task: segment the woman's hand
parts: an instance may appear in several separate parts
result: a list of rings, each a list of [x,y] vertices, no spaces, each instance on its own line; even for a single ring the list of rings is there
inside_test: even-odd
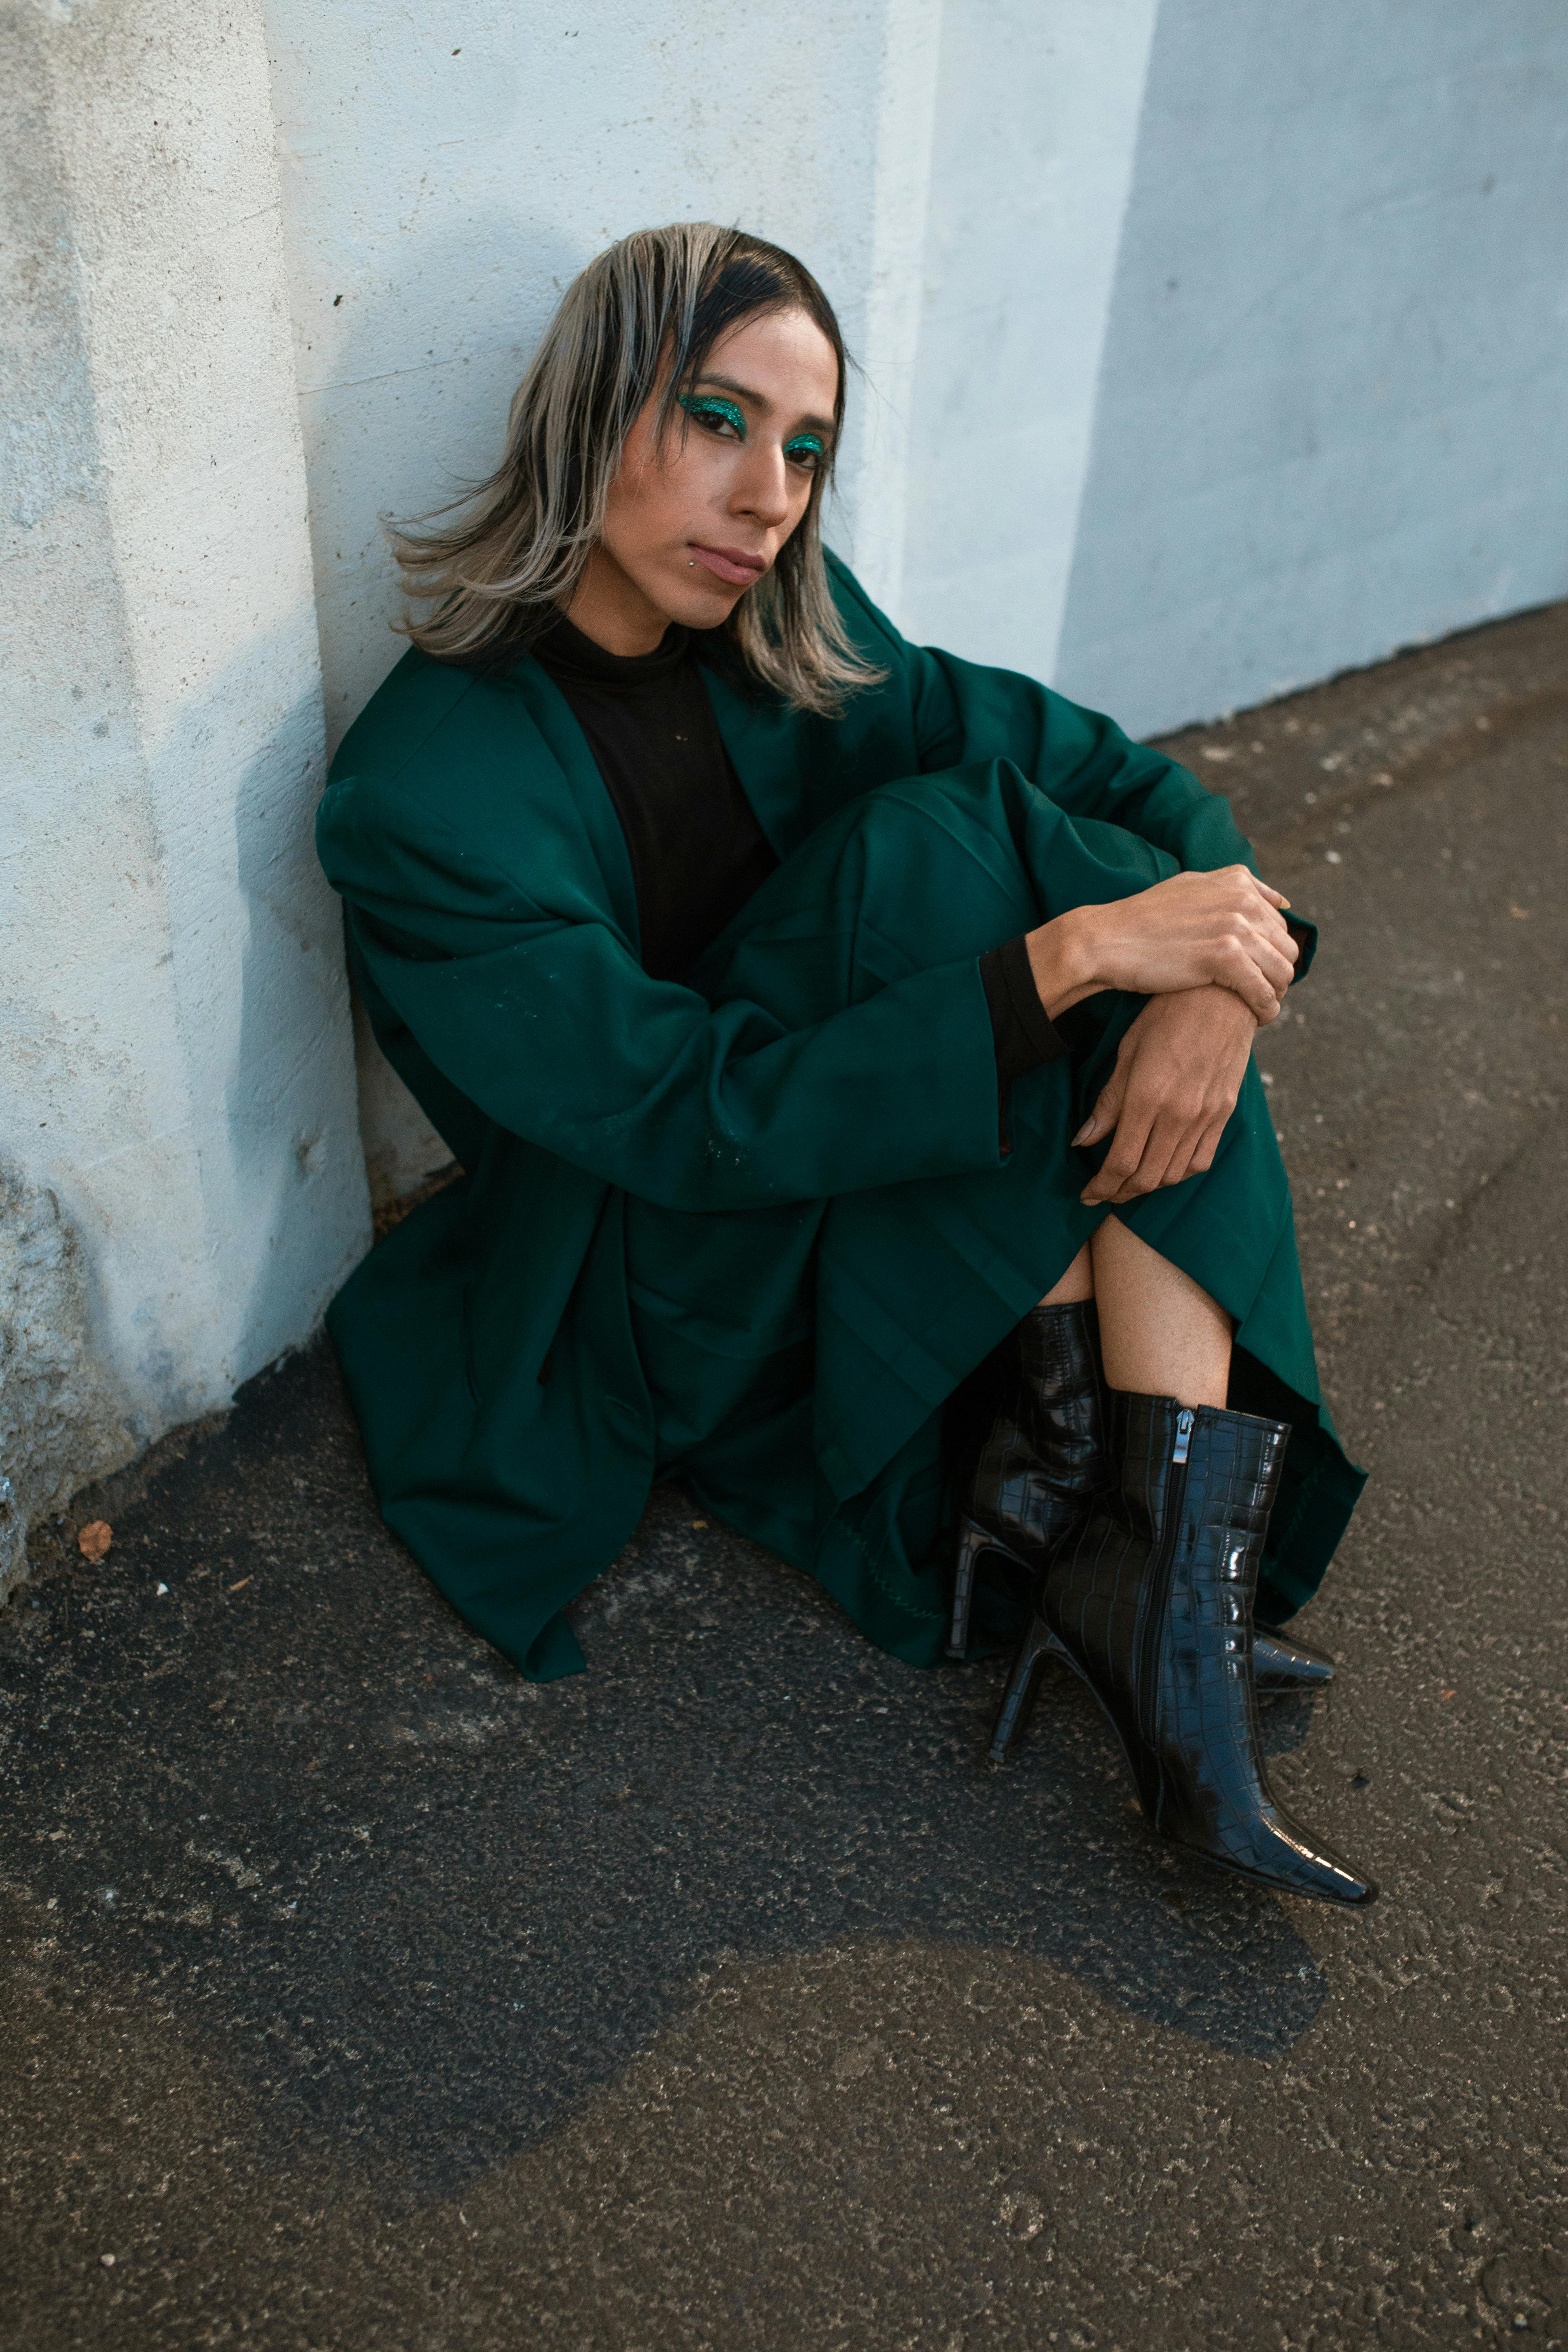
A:
[[[1152,997],[1123,1036],[1113,1073],[1101,1091],[1090,1118],[1072,1139],[1079,1146],[1092,1145],[1114,1130],[1114,1140],[1101,1166],[1079,1196],[1086,1205],[1123,1204],[1209,1168],[1239,1093],[1257,1025],[1239,996],[1226,988],[1199,987]]]
[[[1076,908],[1028,934],[1027,944],[1036,986],[1050,1017],[1086,996],[1109,988],[1153,997],[1214,984],[1235,993],[1259,1024],[1275,1019],[1300,952],[1282,919],[1286,899],[1239,865],[1213,872],[1184,872],[1122,900]]]

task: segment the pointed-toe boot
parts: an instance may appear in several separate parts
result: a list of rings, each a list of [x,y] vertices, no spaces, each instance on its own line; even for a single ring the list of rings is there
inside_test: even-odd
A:
[[[1172,1399],[1109,1391],[1110,1431],[1118,1479],[1097,1497],[1077,1534],[1057,1550],[1037,1620],[1039,1654],[1059,1657],[1089,1685],[1120,1738],[1144,1815],[1160,1833],[1198,1856],[1286,1894],[1355,1906],[1376,1899],[1376,1885],[1294,1821],[1270,1792],[1261,1749],[1254,1679],[1252,1613],[1258,1566],[1289,1433],[1288,1425],[1212,1408],[1183,1409]]]
[[[1258,1624],[1254,1632],[1254,1664],[1256,1686],[1260,1696],[1290,1692],[1311,1691],[1327,1685],[1336,1675],[1335,1662],[1328,1654],[1289,1632]]]
[[[1016,1328],[1006,1393],[981,1452],[959,1522],[949,1655],[961,1658],[966,1654],[976,1561],[984,1551],[996,1550],[1037,1584],[1058,1545],[1080,1525],[1094,1496],[1113,1475],[1104,1446],[1104,1410],[1096,1307],[1090,1300],[1036,1307]]]
[[[1036,1595],[1035,1620],[1024,1637],[990,1751],[992,1761],[1002,1761],[1025,1729],[1044,1656],[1038,1595],[1057,1549],[1081,1526],[1093,1498],[1114,1475],[1106,1444],[1106,1392],[1100,1366],[1097,1308],[1091,1300],[1032,1308],[1014,1332],[1006,1396],[980,1453],[959,1525],[948,1654],[959,1659],[966,1654],[976,1561],[985,1549],[998,1551],[1028,1577]],[[1311,1689],[1332,1678],[1333,1661],[1281,1632],[1256,1629],[1253,1674],[1260,1695]]]

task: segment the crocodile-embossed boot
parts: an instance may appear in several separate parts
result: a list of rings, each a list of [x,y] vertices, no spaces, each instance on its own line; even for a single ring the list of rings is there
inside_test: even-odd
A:
[[[1014,1333],[1011,1394],[997,1412],[973,1473],[968,1502],[959,1524],[949,1654],[961,1659],[966,1653],[976,1560],[984,1550],[995,1549],[1033,1578],[1037,1615],[1018,1654],[1012,1683],[1024,1677],[1024,1705],[1003,1707],[1011,1728],[1000,1747],[994,1738],[991,1760],[1000,1761],[1023,1731],[1044,1654],[1038,1644],[1038,1592],[1057,1548],[1081,1525],[1091,1499],[1115,1475],[1105,1444],[1106,1397],[1100,1360],[1097,1308],[1091,1300],[1033,1308]],[[1259,1694],[1309,1689],[1332,1678],[1334,1662],[1299,1640],[1258,1628],[1255,1638],[1254,1675]]]
[[[959,1525],[949,1655],[961,1658],[966,1654],[976,1560],[985,1549],[997,1550],[1037,1583],[1059,1543],[1080,1524],[1094,1496],[1114,1475],[1103,1444],[1104,1408],[1096,1307],[1092,1300],[1036,1307],[1025,1317],[1013,1336],[1014,1367],[1008,1391],[980,1454]]]
[[[1090,1687],[1120,1737],[1144,1814],[1159,1832],[1205,1859],[1296,1896],[1361,1906],[1376,1899],[1377,1886],[1293,1821],[1271,1796],[1261,1750],[1253,1674],[1253,1607],[1258,1565],[1289,1433],[1288,1425],[1213,1408],[1182,1409],[1173,1399],[1110,1391],[1110,1428],[1119,1479],[1096,1500],[1079,1533],[1058,1551],[1041,1599],[1039,1650],[1065,1661]]]
[[[1329,1654],[1286,1631],[1257,1624],[1254,1630],[1254,1680],[1259,1695],[1315,1689],[1326,1685],[1335,1676],[1335,1662]]]

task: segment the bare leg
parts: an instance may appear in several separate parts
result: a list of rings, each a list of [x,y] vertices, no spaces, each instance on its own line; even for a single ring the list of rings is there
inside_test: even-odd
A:
[[[1039,1303],[1042,1307],[1085,1302],[1095,1296],[1095,1284],[1091,1255],[1091,1244],[1086,1244],[1065,1274]]]
[[[1182,1405],[1226,1407],[1233,1331],[1232,1320],[1205,1291],[1111,1215],[1095,1231],[1090,1245],[1106,1382],[1114,1390],[1173,1398]],[[1049,1296],[1058,1300],[1064,1287],[1060,1285]],[[1077,1272],[1077,1260],[1063,1285]]]

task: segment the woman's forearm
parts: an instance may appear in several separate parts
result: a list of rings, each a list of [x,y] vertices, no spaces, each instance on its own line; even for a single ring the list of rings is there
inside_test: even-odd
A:
[[[1044,1009],[1052,1020],[1105,984],[1096,977],[1096,961],[1091,937],[1081,918],[1094,910],[1081,908],[1054,919],[1027,935],[1026,944],[1032,975]]]

